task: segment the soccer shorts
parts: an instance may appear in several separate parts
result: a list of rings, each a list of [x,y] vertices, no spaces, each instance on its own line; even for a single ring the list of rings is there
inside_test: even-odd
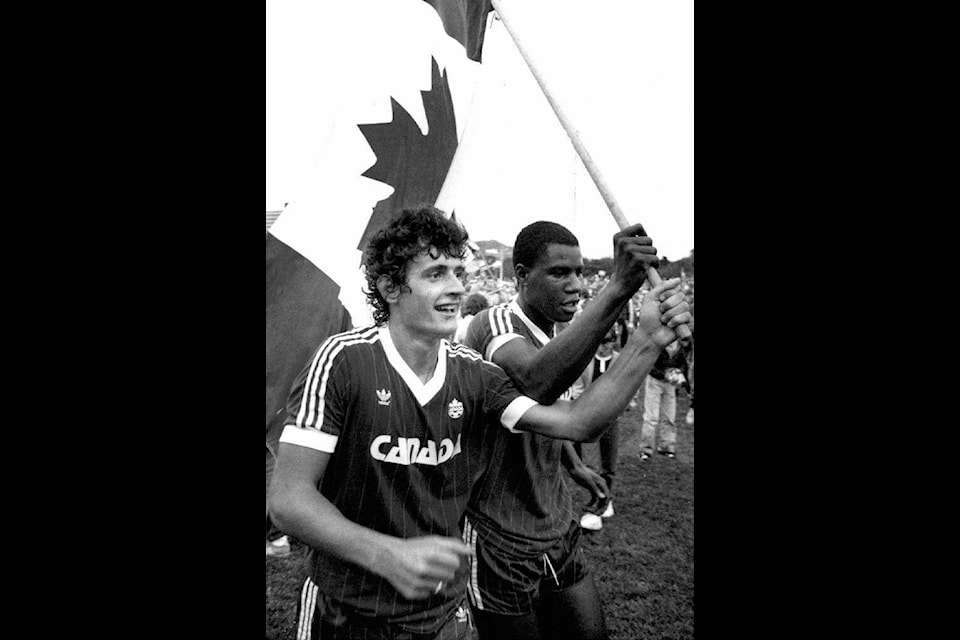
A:
[[[475,555],[470,561],[470,574],[468,578],[468,595],[472,604],[477,610],[503,615],[525,615],[533,612],[542,592],[559,592],[574,586],[589,574],[580,544],[581,530],[578,522],[572,521],[566,533],[544,552],[537,554],[517,554],[515,550],[508,551],[503,544],[497,545],[489,535],[479,532],[469,520],[465,518],[464,531],[464,541],[474,550]]]
[[[347,607],[320,592],[316,584],[308,576],[304,581],[297,607],[297,626],[295,636],[297,640],[470,640],[473,636],[473,623],[466,601],[462,602],[447,622],[434,632],[427,634],[413,633],[383,620],[358,615],[349,611]]]

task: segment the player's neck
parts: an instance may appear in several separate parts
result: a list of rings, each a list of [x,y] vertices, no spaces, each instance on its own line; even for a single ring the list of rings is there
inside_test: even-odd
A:
[[[441,339],[438,337],[418,335],[397,323],[388,322],[388,329],[392,340],[397,351],[406,363],[422,382],[426,383],[432,378],[436,368],[439,348]]]
[[[527,301],[523,291],[521,291],[517,298],[517,302],[521,309],[528,318],[548,336],[552,335],[554,327],[554,322],[539,312],[536,307],[530,305]]]

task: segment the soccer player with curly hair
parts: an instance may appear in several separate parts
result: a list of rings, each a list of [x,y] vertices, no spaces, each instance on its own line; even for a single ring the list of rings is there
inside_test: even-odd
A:
[[[466,640],[473,631],[466,598],[469,546],[462,541],[461,522],[473,484],[492,462],[484,457],[483,441],[499,430],[581,441],[593,438],[626,406],[660,351],[649,341],[629,342],[617,364],[573,403],[559,402],[547,407],[520,393],[500,367],[485,361],[475,351],[447,340],[456,328],[462,298],[466,231],[436,208],[405,210],[371,239],[364,256],[369,299],[375,310],[376,324],[328,337],[320,346],[291,391],[270,500],[270,514],[280,529],[314,550],[298,608],[298,638],[388,638],[407,637]],[[671,293],[670,304],[650,306],[657,323],[674,326],[689,319],[682,297]],[[670,280],[654,291],[670,292],[677,283]]]

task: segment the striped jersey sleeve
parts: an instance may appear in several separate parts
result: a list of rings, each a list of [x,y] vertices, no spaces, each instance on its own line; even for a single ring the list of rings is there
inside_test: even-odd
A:
[[[486,552],[507,564],[517,557],[535,557],[554,546],[576,520],[561,463],[563,441],[528,431],[520,431],[512,428],[491,430],[482,442],[484,470],[475,483],[467,508],[469,523],[479,531]],[[509,340],[523,338],[537,349],[543,348],[551,338],[530,321],[514,301],[482,312],[473,319],[467,333],[466,343],[492,361],[494,353]]]
[[[345,358],[344,349],[352,345],[371,341],[376,332],[376,326],[359,329],[331,336],[320,345],[313,357],[294,382],[287,404],[287,417],[280,441],[310,448],[329,453],[334,453],[344,421],[347,393],[350,385],[348,376],[337,376],[332,374],[342,365]]]
[[[482,354],[485,360],[492,361],[492,355],[499,347],[513,339],[525,337],[515,325],[516,320],[513,316],[508,304],[504,303],[489,308],[478,313],[470,323],[464,342],[467,346]]]
[[[521,433],[514,427],[525,412],[538,403],[533,399],[521,394],[502,368],[492,362],[484,360],[477,351],[459,344],[450,344],[449,351],[451,357],[457,357],[475,361],[480,368],[484,392],[483,405],[483,413],[499,418],[500,424],[512,433]]]

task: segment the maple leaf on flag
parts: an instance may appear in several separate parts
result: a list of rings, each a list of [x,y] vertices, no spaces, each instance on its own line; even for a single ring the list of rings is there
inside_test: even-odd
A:
[[[426,134],[422,134],[418,125],[405,108],[391,96],[392,122],[358,125],[376,155],[376,163],[361,175],[391,185],[395,192],[377,203],[358,245],[361,250],[374,233],[388,223],[392,215],[403,207],[422,203],[433,204],[436,200],[457,147],[457,131],[453,105],[446,70],[441,74],[436,59],[431,57],[432,89],[420,92],[428,125]]]
[[[276,443],[283,424],[287,397],[296,377],[326,337],[355,326],[372,323],[362,270],[362,251],[371,236],[399,209],[436,202],[458,147],[458,141],[479,75],[479,65],[490,0],[353,0],[347,3],[308,3],[303,7],[268,2],[268,71],[275,70],[268,88],[273,123],[268,151],[268,175],[282,176],[284,209],[267,230],[266,281],[266,415],[267,443]]]

